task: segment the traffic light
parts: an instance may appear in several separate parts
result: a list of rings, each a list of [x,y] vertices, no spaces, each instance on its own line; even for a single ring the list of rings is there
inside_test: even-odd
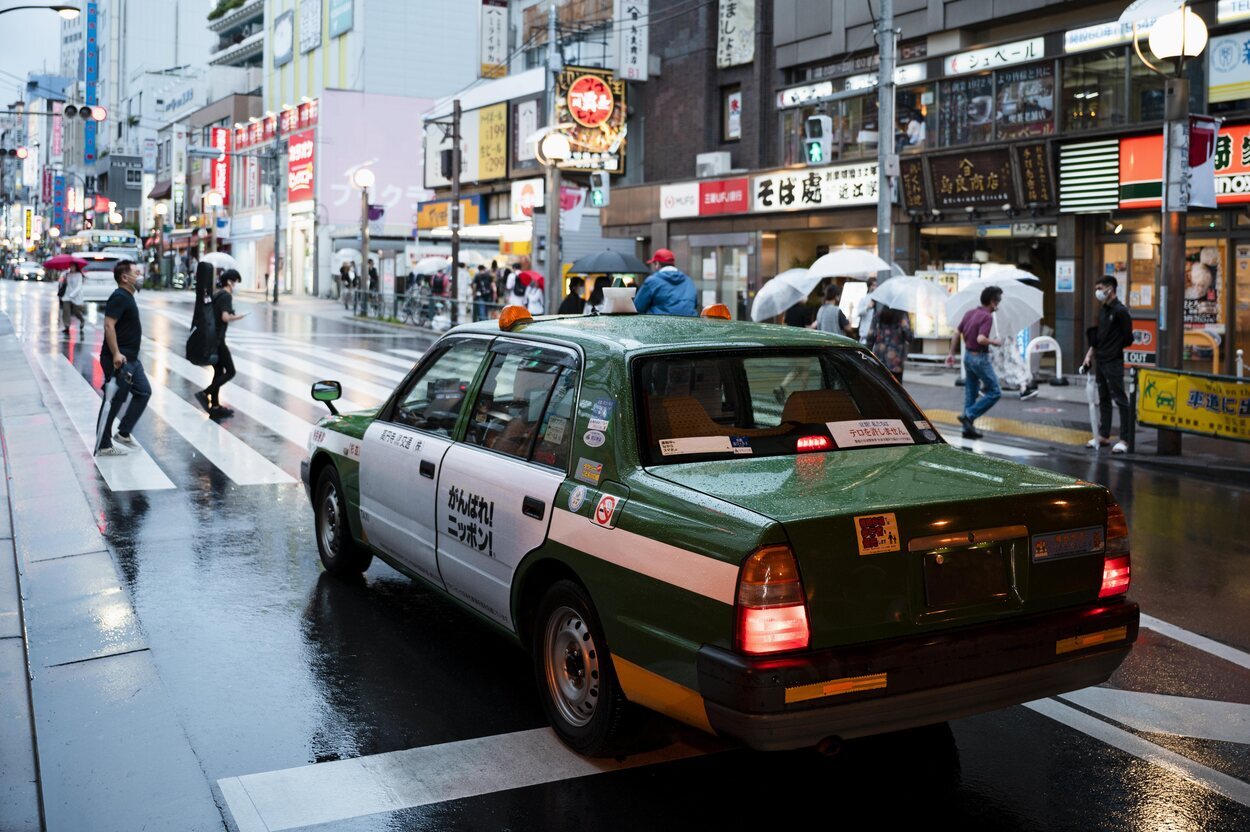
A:
[[[96,105],[92,106],[70,104],[65,106],[62,112],[64,116],[71,118],[77,116],[84,121],[88,121],[93,120],[97,122],[105,120],[107,116],[107,112],[106,108]]]
[[[453,170],[454,154],[451,148],[440,150],[440,173],[443,178],[449,180],[453,179]]]
[[[832,118],[828,116],[819,115],[807,117],[804,124],[804,157],[807,165],[821,165],[829,163],[832,149]]]
[[[10,147],[8,148],[0,148],[0,157],[9,157],[21,159],[26,159],[30,153],[26,147]]]
[[[610,175],[606,172],[592,172],[589,176],[589,203],[591,207],[600,208],[607,206],[610,200]]]

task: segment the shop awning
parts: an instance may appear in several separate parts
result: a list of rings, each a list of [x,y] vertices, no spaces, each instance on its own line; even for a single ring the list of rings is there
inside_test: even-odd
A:
[[[148,195],[148,199],[158,200],[170,198],[172,187],[172,180],[160,180]]]

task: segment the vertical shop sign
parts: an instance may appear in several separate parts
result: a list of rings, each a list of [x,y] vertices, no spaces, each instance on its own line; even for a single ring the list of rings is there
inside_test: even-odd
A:
[[[213,127],[210,133],[211,146],[220,153],[222,157],[211,160],[210,167],[210,180],[212,189],[221,195],[223,207],[229,207],[230,201],[231,158],[230,158],[232,133],[230,129],[225,127]]]
[[[55,175],[53,179],[53,225],[59,229],[63,229],[65,224],[66,192],[66,180],[64,175]]]
[[[717,51],[717,67],[723,68],[750,63],[754,60],[755,44],[755,0],[719,0]]]
[[[1150,318],[1142,318],[1132,320],[1132,328],[1133,344],[1124,351],[1124,362],[1125,366],[1151,367],[1155,366],[1157,359],[1157,320]]]
[[[51,203],[52,181],[52,169],[45,167],[42,172],[41,183],[41,201],[45,204]]]
[[[33,239],[33,209],[28,207],[24,209],[24,238],[28,244]]]
[[[502,179],[507,177],[507,156],[508,134],[507,125],[508,103],[502,103],[483,108],[479,111],[478,154],[478,181]]]
[[[921,159],[913,158],[900,161],[900,178],[904,207],[909,210],[919,210],[923,211],[928,209],[924,183],[923,166]]]
[[[515,178],[530,175],[541,167],[537,160],[535,143],[527,141],[541,126],[541,95],[512,101],[510,105],[510,177]]]
[[[1025,205],[1051,205],[1054,201],[1054,184],[1052,179],[1049,153],[1046,143],[1017,145],[1018,163],[1023,197]]]
[[[480,15],[480,78],[501,78],[506,74],[508,45],[507,30],[508,4],[507,0],[482,0]]]
[[[322,27],[322,0],[300,0],[299,15],[299,45],[301,54],[309,52],[321,45]]]
[[[62,110],[63,112],[64,102],[53,102],[52,106],[53,110],[53,114],[51,128],[51,153],[55,161],[59,161],[63,154],[64,146],[63,136],[64,132]]]
[[[289,10],[278,15],[274,21],[271,44],[273,67],[281,67],[292,61],[294,50],[294,12]]]
[[[98,105],[99,59],[98,32],[99,0],[90,0],[86,4],[85,38],[86,44],[84,58],[85,103],[90,106]],[[97,123],[92,118],[83,123],[83,162],[89,165],[94,165],[97,153]]]
[[[725,114],[724,136],[726,140],[740,140],[742,136],[742,112],[743,96],[740,88],[727,93],[724,101]]]
[[[288,202],[292,204],[313,199],[315,184],[315,131],[308,130],[291,136],[289,142],[288,181]]]
[[[649,59],[649,0],[615,0],[613,18],[616,23],[617,33],[616,44],[620,77],[628,81],[646,81],[648,77]]]
[[[570,159],[559,166],[564,170],[587,171],[601,170],[617,174],[624,174],[625,145],[626,84],[608,71],[600,69],[569,66],[558,75],[556,90],[556,123],[576,125],[567,131],[573,151]]]
[[[1188,326],[1193,326],[1223,323],[1223,307],[1221,301],[1224,285],[1221,251],[1218,246],[1191,246],[1186,249],[1184,297],[1184,323]]]
[[[354,0],[329,0],[329,37],[333,38],[345,34],[353,28],[354,10]]]

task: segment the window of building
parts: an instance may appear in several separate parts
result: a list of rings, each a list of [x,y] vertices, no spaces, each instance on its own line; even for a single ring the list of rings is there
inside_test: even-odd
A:
[[[742,136],[742,110],[743,98],[740,84],[721,88],[721,142],[739,141]]]
[[[947,147],[986,142],[992,138],[994,115],[994,93],[992,76],[987,73],[942,82],[941,87],[942,102],[938,121],[940,146]]]
[[[142,186],[142,170],[138,168],[128,168],[126,171],[126,186],[129,188],[138,188]]]
[[[844,159],[857,158],[876,154],[879,123],[878,112],[878,97],[874,94],[845,100],[840,103],[840,114],[834,117],[834,157]]]
[[[899,151],[908,150],[924,150],[928,145],[930,132],[936,133],[937,125],[936,87],[931,85],[921,85],[902,88],[897,91],[896,104],[896,114],[898,122],[898,133],[896,139]]]
[[[1161,121],[1164,115],[1165,79],[1144,65],[1141,61],[1135,59],[1130,61],[1130,123],[1136,124],[1142,122]]]
[[[1126,119],[1126,51],[1122,49],[1093,51],[1068,57],[1063,60],[1061,87],[1063,128],[1068,132],[1123,125]]]
[[[1054,63],[1048,62],[1023,67],[1000,70],[995,74],[995,131],[997,139],[1015,139],[1051,135],[1055,128],[1054,83]]]

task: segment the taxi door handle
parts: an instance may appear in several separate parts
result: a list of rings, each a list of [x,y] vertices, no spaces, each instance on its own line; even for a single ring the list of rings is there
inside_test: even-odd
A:
[[[435,475],[435,467],[434,463],[427,460],[423,460],[420,462],[419,469],[420,475],[427,478],[433,479]]]
[[[545,512],[545,503],[533,497],[527,496],[523,500],[523,505],[522,510],[524,515],[539,520],[543,519]]]

